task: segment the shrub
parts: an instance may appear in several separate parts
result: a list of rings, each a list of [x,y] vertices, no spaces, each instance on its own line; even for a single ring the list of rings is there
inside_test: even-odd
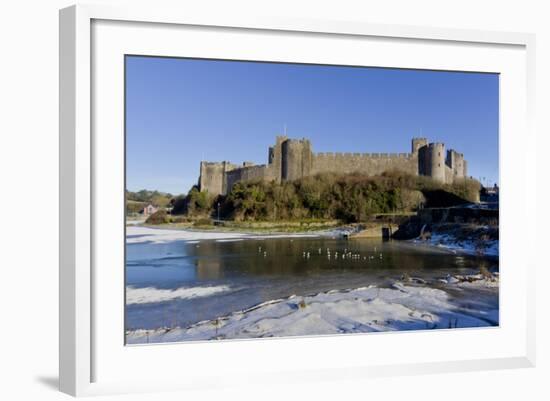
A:
[[[211,219],[206,218],[202,218],[197,220],[192,224],[195,226],[210,226],[213,224]]]
[[[151,215],[146,219],[145,223],[147,224],[151,224],[155,225],[160,224],[166,224],[170,222],[170,218],[165,210],[161,209]]]
[[[480,274],[481,274],[483,278],[488,279],[492,279],[493,277],[492,273],[488,270],[486,266],[481,265],[479,271],[480,269]]]
[[[215,197],[211,195],[206,191],[199,191],[198,186],[193,186],[186,196],[179,196],[173,200],[173,205],[172,214],[176,215],[185,214],[191,216],[201,216],[208,215],[212,212],[212,208],[214,203]]]
[[[189,219],[187,217],[183,216],[171,216],[170,220],[172,224],[173,223],[188,223],[189,221]]]
[[[140,213],[143,209],[143,208],[147,206],[147,204],[148,203],[129,200],[127,200],[126,203],[126,213],[127,215],[131,215]]]
[[[466,179],[451,185],[442,184],[428,177],[411,175],[398,171],[390,171],[378,176],[368,176],[360,173],[342,174],[324,173],[288,182],[277,183],[273,181],[243,181],[235,183],[227,196],[214,197],[205,192],[201,192],[194,186],[185,198],[176,198],[172,214],[183,213],[194,217],[217,216],[217,205],[220,204],[220,217],[237,221],[254,220],[338,219],[347,222],[358,222],[365,221],[377,214],[414,211],[428,203],[437,201],[438,206],[451,206],[446,203],[464,203],[469,200],[476,200],[479,189],[478,181]]]
[[[426,202],[426,199],[424,195],[421,191],[414,189],[410,189],[406,188],[401,191],[400,202],[399,209],[406,211],[413,211],[423,207]]]

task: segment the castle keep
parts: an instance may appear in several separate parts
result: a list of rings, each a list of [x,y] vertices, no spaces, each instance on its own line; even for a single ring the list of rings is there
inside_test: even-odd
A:
[[[326,172],[346,174],[356,172],[368,175],[377,175],[390,170],[399,170],[410,174],[428,176],[442,183],[452,183],[455,179],[467,177],[467,164],[463,154],[451,149],[446,151],[444,143],[428,143],[427,138],[412,138],[411,153],[313,153],[310,141],[306,139],[290,139],[285,136],[277,136],[274,146],[269,147],[267,165],[256,165],[251,162],[244,162],[241,166],[226,161],[220,162],[211,162],[201,161],[200,168],[199,189],[215,195],[227,194],[235,182],[254,180],[264,180],[280,182],[293,180],[308,176]]]

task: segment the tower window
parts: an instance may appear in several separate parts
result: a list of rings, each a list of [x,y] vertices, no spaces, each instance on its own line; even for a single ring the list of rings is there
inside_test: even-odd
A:
[[[440,167],[440,163],[438,163],[438,167]]]

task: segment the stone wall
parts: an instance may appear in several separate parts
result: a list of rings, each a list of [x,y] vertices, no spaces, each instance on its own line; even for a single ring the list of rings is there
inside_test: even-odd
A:
[[[449,166],[445,165],[445,182],[448,183],[452,183],[454,178],[454,171]]]
[[[461,207],[452,207],[450,208],[427,208],[418,211],[418,215],[424,223],[460,223],[475,222],[477,223],[498,222],[499,216],[499,209],[485,209]]]
[[[237,166],[233,164],[223,161],[225,162],[201,162],[200,169],[199,187],[201,191],[207,191],[212,194],[216,195],[219,194],[226,193],[227,182],[226,181],[226,173],[237,168]]]
[[[226,187],[226,192],[221,192],[224,194],[230,192],[233,185],[237,182],[242,181],[265,180],[274,180],[273,171],[271,166],[261,165],[255,165],[253,166],[249,166],[243,167],[233,170],[227,172]]]
[[[447,155],[446,164],[452,169],[453,175],[452,173],[453,178],[456,177],[465,177],[464,164],[464,157],[462,153],[456,152],[455,150],[451,149],[447,151]]]
[[[379,175],[386,171],[397,170],[409,173],[414,175],[418,175],[418,158],[416,155],[407,153],[317,153],[312,155],[312,161],[311,174],[325,173],[329,172],[346,174],[351,173],[358,172],[369,175]]]

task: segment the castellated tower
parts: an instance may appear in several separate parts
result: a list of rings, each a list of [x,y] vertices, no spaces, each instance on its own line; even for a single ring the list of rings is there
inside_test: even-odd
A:
[[[434,180],[445,183],[446,182],[445,165],[445,145],[442,143],[430,143],[428,147],[428,168],[427,175],[431,176]]]
[[[411,142],[411,156],[414,160],[415,157],[417,161],[417,170],[414,175],[428,175],[428,169],[429,171],[428,162],[428,142],[427,138],[413,138]]]
[[[466,175],[464,156],[463,154],[456,151],[452,149],[447,151],[447,158],[446,162],[447,166],[451,169],[451,174],[453,179],[459,177],[465,177]]]
[[[283,144],[288,140],[288,136],[277,136],[276,139],[275,146],[269,147],[268,158],[268,166],[270,170],[270,174],[277,183],[281,183],[282,171],[282,150]]]
[[[418,154],[420,149],[428,145],[428,143],[427,138],[413,138],[412,141],[412,147],[411,151],[413,155]]]
[[[282,160],[281,179],[285,181],[295,180],[310,175],[312,159],[311,146],[310,141],[306,139],[298,140],[288,139],[282,143]]]
[[[199,187],[201,191],[207,191],[211,194],[217,195],[218,194],[225,194],[227,191],[227,173],[238,168],[239,167],[226,161],[220,162],[209,162],[201,161],[200,168]]]

